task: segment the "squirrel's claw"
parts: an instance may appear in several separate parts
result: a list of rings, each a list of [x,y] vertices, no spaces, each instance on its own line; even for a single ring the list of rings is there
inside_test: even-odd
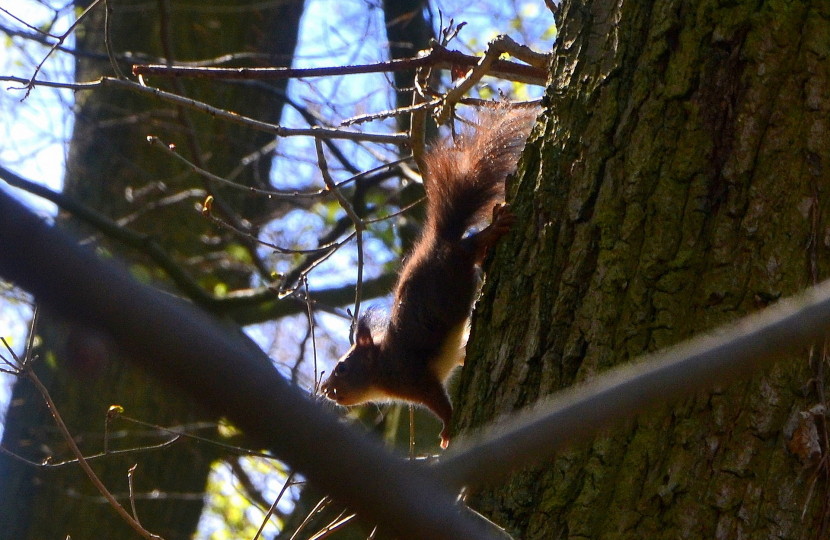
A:
[[[440,437],[441,439],[440,446],[443,450],[447,449],[450,441],[448,430],[446,427],[442,430]]]

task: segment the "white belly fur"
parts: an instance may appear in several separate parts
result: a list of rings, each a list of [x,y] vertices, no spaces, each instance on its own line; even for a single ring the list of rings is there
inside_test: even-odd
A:
[[[439,380],[443,382],[447,380],[456,367],[463,364],[465,357],[465,350],[467,339],[469,335],[469,320],[465,320],[463,323],[452,329],[438,355],[438,357],[431,362],[433,372]]]

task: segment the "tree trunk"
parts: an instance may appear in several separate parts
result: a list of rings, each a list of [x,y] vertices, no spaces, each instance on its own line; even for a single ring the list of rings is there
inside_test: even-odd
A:
[[[204,185],[146,143],[147,135],[158,135],[167,143],[174,143],[182,154],[220,175],[227,174],[246,155],[264,145],[271,137],[220,122],[207,116],[187,113],[121,90],[107,89],[77,96],[77,112],[67,167],[64,193],[115,219],[135,212],[139,217],[128,224],[131,229],[149,233],[209,290],[219,282],[241,287],[250,283],[250,270],[221,271],[208,263],[233,241],[230,236],[217,243],[205,243],[200,239],[218,232],[194,210],[194,198],[146,212],[148,202]],[[114,351],[94,329],[80,328],[45,314],[37,331],[42,340],[36,371],[48,386],[57,407],[85,454],[102,452],[104,418],[109,405],[124,405],[127,415],[162,426],[184,426],[193,431],[194,422],[217,420],[190,401],[164,388],[121,358],[130,351]],[[276,65],[288,65],[293,55],[303,0],[292,0],[263,7],[240,1],[237,12],[228,16],[225,1],[202,2],[196,12],[176,11],[169,12],[170,45],[163,46],[165,30],[157,3],[119,2],[114,5],[112,40],[114,49],[157,58],[173,54],[184,60],[212,58],[230,52],[262,52]],[[76,465],[41,469],[0,455],[0,538],[18,539],[71,538],[136,538],[136,534],[105,502]],[[213,461],[224,454],[214,447],[185,440],[165,449],[94,460],[91,464],[104,483],[129,509],[127,475],[130,465],[138,464],[134,477],[138,517],[145,528],[170,540],[190,538],[200,518],[207,476]],[[55,462],[70,457],[41,398],[27,380],[15,386],[12,405],[6,418],[3,446],[37,462],[51,455]],[[184,85],[184,92],[191,97],[271,122],[278,122],[283,101],[272,91],[200,81]],[[157,444],[170,436],[116,421],[110,450]],[[104,51],[103,3],[78,27],[77,48],[98,52]],[[216,196],[253,222],[274,209],[238,192],[214,191]],[[76,77],[81,82],[112,73],[107,62],[85,59],[78,62]],[[145,256],[130,251],[119,255],[140,275],[152,280],[162,277]],[[251,185],[268,183],[269,157],[236,180]],[[151,189],[133,202],[124,196],[129,187],[136,193],[157,181],[167,187]],[[118,244],[102,243],[106,251],[123,251]]]
[[[544,111],[509,194],[518,218],[513,233],[502,242],[488,271],[457,396],[456,427],[463,431],[648,352],[659,350],[759,309],[827,277],[829,269],[830,139],[830,6],[826,1],[778,2],[613,2],[564,2]],[[566,451],[546,466],[516,474],[508,483],[474,492],[470,502],[519,538],[826,538],[828,507],[825,422],[806,411],[823,400],[823,344],[786,358],[764,373],[641,416],[584,446]],[[798,433],[816,428],[822,443],[806,452],[798,443]]]

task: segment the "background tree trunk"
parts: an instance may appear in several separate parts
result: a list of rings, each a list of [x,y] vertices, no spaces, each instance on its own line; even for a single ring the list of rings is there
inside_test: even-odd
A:
[[[432,22],[427,16],[428,0],[384,0],[383,5],[390,59],[412,58],[421,50],[429,48],[430,39],[434,37]],[[384,439],[405,453],[409,445],[410,430],[408,405],[390,404],[383,406],[385,410],[382,420],[378,423],[377,407],[370,406],[361,411],[361,416],[366,424],[374,426],[376,431],[382,432]],[[296,502],[296,506],[284,527],[279,538],[289,539],[325,494],[314,486],[306,484]],[[416,450],[420,453],[434,448],[441,425],[429,411],[415,410]],[[414,71],[396,71],[394,75],[396,107],[405,107],[412,104]],[[414,222],[422,223],[424,215],[423,208],[410,210],[407,217],[412,221],[398,229],[405,250],[410,249],[420,232],[420,226],[412,226]],[[360,540],[366,538],[373,528],[372,523],[361,523],[360,526],[345,527],[337,533],[339,538],[346,540]],[[342,505],[335,503],[316,515],[313,525],[330,523],[338,517],[343,509]],[[402,204],[409,204],[424,196],[423,185],[412,183],[400,193]],[[407,130],[409,125],[409,115],[398,116],[398,124],[401,131]],[[381,539],[388,537],[381,530],[375,537]],[[430,128],[437,133],[434,123],[430,121]],[[317,530],[312,526],[308,526],[308,531]]]
[[[501,243],[489,269],[457,395],[456,428],[463,431],[607,369],[724,324],[827,277],[829,268],[830,138],[830,5],[826,2],[621,2],[596,1],[564,3],[546,107],[510,194],[518,219],[513,233]],[[787,358],[765,373],[641,416],[588,445],[565,452],[546,467],[518,473],[507,484],[475,492],[470,503],[520,538],[827,538],[828,501],[825,422],[805,412],[824,399],[824,345]],[[821,444],[807,451],[798,445],[798,432],[815,428]]]
[[[193,209],[197,196],[141,214],[151,200],[205,186],[146,144],[146,135],[158,135],[196,163],[203,163],[219,175],[228,174],[245,156],[272,140],[268,135],[171,108],[119,90],[107,89],[77,96],[77,112],[67,167],[64,192],[113,218],[139,213],[129,228],[151,234],[176,259],[199,279],[208,292],[219,282],[242,287],[250,283],[250,270],[219,271],[207,262],[222,255],[233,240],[208,243],[198,240],[217,231]],[[37,371],[47,384],[59,410],[86,455],[102,451],[104,417],[109,405],[123,405],[128,415],[163,426],[194,426],[194,422],[216,420],[189,400],[179,397],[125,362],[92,329],[75,327],[45,315],[37,332],[42,339]],[[197,11],[157,12],[165,3],[117,2],[112,22],[112,40],[115,51],[186,60],[211,58],[230,52],[260,52],[271,59],[257,64],[289,65],[294,52],[303,0],[292,0],[256,9],[251,2],[237,2],[237,11],[228,17],[226,10],[211,11],[212,6],[228,7],[226,1],[201,2]],[[107,505],[75,465],[44,470],[1,456],[0,468],[0,539],[95,538],[105,531],[108,538],[136,538],[136,534]],[[135,478],[138,517],[147,529],[170,540],[190,538],[200,517],[207,474],[220,452],[212,446],[185,441],[166,449],[95,461],[92,465],[110,490],[123,497],[127,491],[127,470],[138,462]],[[12,405],[6,418],[3,446],[36,461],[53,455],[55,462],[69,457],[41,398],[26,381],[15,386]],[[270,89],[202,82],[184,84],[184,94],[270,122],[279,122],[285,81]],[[238,193],[212,190],[219,201],[240,210],[241,217],[256,222],[277,209]],[[77,48],[104,52],[103,5],[78,30]],[[112,438],[111,450],[160,443],[159,434],[136,435],[137,427],[116,423],[114,429],[129,429],[132,435]],[[86,59],[78,62],[76,80],[87,81],[111,72],[108,63]],[[267,156],[236,180],[255,186],[267,184],[271,158]],[[155,280],[162,276],[145,258],[133,252],[119,254],[137,274]],[[131,201],[124,195],[128,188],[137,191],[160,181],[164,184]],[[120,252],[121,246],[104,242],[105,249]],[[142,497],[156,490],[159,496],[156,500]]]
[[[430,40],[435,38],[432,17],[428,0],[384,0],[383,4],[390,59],[398,59],[416,57],[419,51],[430,48]],[[416,72],[412,71],[398,71],[394,73],[394,80],[396,92],[396,107],[406,107],[413,104],[414,84]],[[402,131],[409,130],[410,115],[402,115],[397,118],[399,126]],[[429,126],[430,131],[428,135],[433,138],[437,133],[437,127],[430,121]]]

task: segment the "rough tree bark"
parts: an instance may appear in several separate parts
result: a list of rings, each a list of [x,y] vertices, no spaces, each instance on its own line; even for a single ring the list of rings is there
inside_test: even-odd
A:
[[[564,1],[543,114],[509,195],[518,218],[514,232],[500,244],[489,270],[456,400],[459,432],[533,402],[538,397],[582,381],[607,368],[706,331],[801,290],[830,274],[830,135],[830,5],[825,1],[768,2]],[[520,538],[827,538],[828,501],[826,423],[806,411],[823,400],[826,360],[821,345],[784,359],[762,374],[640,416],[588,445],[562,453],[550,465],[516,474],[508,483],[474,492],[470,502]],[[817,429],[813,447],[798,444],[799,434]]]
[[[137,213],[129,227],[152,235],[209,290],[219,282],[242,287],[250,282],[250,269],[223,271],[212,263],[232,241],[228,236],[217,243],[201,241],[217,232],[194,209],[195,196],[141,214],[149,201],[159,201],[163,196],[205,186],[146,144],[146,135],[158,135],[188,157],[220,175],[228,174],[244,157],[270,140],[269,136],[179,110],[116,89],[77,94],[77,112],[67,167],[65,193],[115,219]],[[86,455],[102,451],[104,416],[110,404],[123,404],[128,415],[168,427],[217,420],[190,401],[176,395],[121,360],[92,329],[79,328],[45,315],[37,334],[43,339],[37,371],[47,384],[58,408]],[[237,2],[232,10],[226,1],[200,3],[195,11],[179,10],[181,3],[115,2],[112,23],[112,43],[115,51],[186,60],[211,58],[230,52],[260,52],[271,58],[265,64],[288,65],[293,57],[303,0],[292,0],[259,7],[250,2]],[[108,538],[133,538],[137,536],[101,498],[76,466],[42,470],[0,455],[0,538],[94,538],[105,532]],[[200,517],[207,475],[220,450],[186,441],[164,450],[94,461],[93,468],[127,508],[127,470],[138,462],[135,478],[138,517],[147,529],[170,540],[190,538]],[[3,446],[36,461],[51,455],[60,460],[69,456],[40,397],[26,380],[16,386],[5,424]],[[184,85],[184,91],[192,97],[276,124],[283,105],[278,93],[234,85],[198,82]],[[77,29],[77,48],[103,53],[103,4]],[[254,223],[275,208],[236,192],[216,191],[229,206]],[[153,280],[162,277],[145,257],[108,242],[103,248],[118,253],[140,275]],[[110,73],[109,63],[85,59],[77,63],[76,79],[83,82]],[[251,185],[268,184],[269,157],[236,179]],[[113,437],[110,449],[158,443],[158,435]],[[157,181],[166,183],[165,194],[152,187],[132,202],[124,194],[129,187],[136,193]],[[159,496],[144,498],[155,491]]]

